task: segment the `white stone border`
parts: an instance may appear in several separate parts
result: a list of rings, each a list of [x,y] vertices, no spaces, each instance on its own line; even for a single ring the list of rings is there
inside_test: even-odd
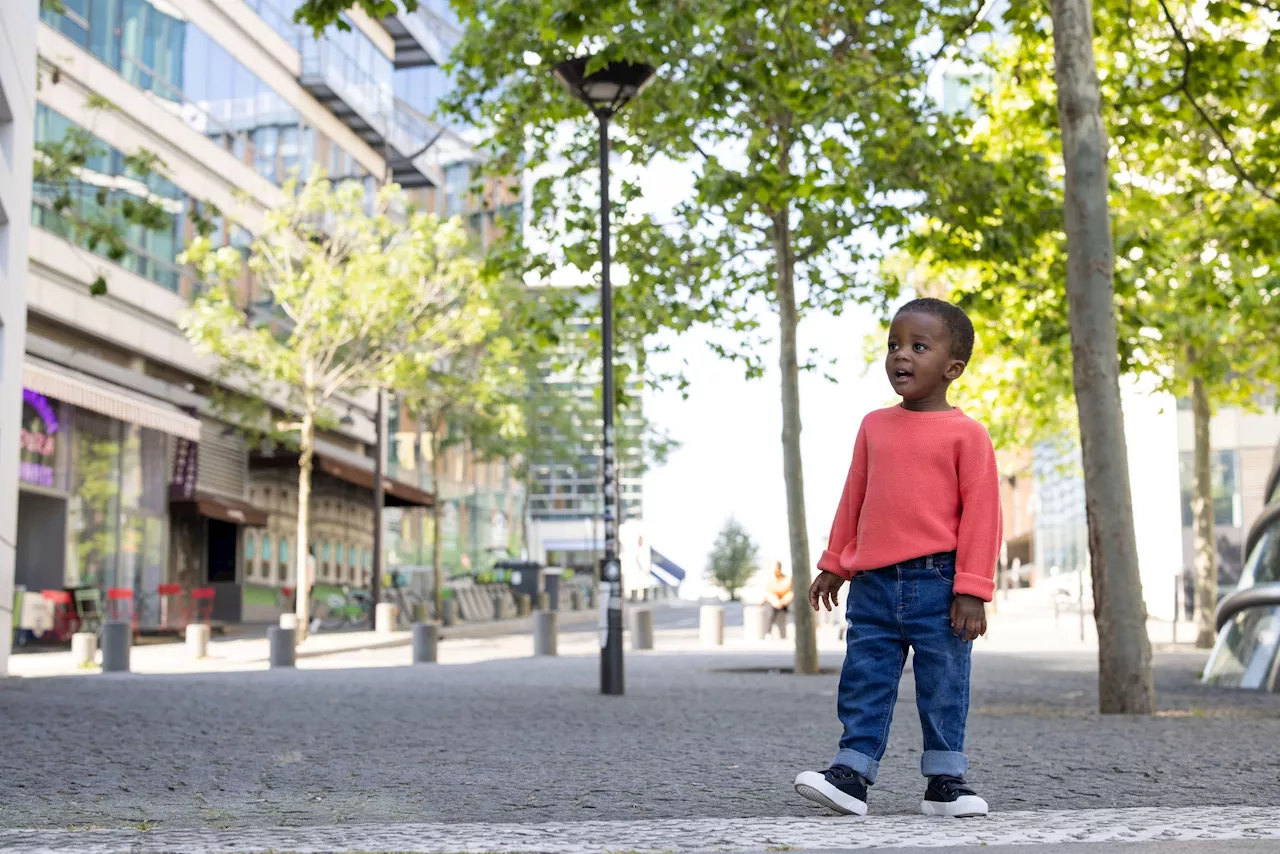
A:
[[[160,854],[234,854],[253,852],[295,852],[305,854],[340,851],[525,854],[604,854],[608,852],[706,852],[823,849],[926,848],[943,846],[1253,839],[1280,839],[1280,820],[1277,808],[1213,807],[1209,808],[1148,808],[1000,813],[984,819],[956,820],[913,817],[696,819],[640,821],[597,821],[533,825],[465,823],[333,826],[309,828],[150,831],[116,830],[0,830],[0,849],[8,854]]]

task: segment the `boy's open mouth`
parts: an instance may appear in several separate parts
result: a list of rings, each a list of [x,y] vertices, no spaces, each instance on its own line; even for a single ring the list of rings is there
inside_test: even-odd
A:
[[[914,376],[910,370],[900,369],[894,372],[894,378],[898,380],[904,379],[908,379]]]

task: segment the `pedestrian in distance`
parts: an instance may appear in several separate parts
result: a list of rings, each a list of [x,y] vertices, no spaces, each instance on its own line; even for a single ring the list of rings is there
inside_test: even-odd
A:
[[[837,708],[843,731],[837,752],[826,772],[803,771],[794,782],[801,796],[845,815],[866,815],[868,787],[875,783],[884,752],[908,650],[912,650],[917,706],[924,737],[921,771],[928,781],[921,809],[925,815],[964,817],[987,815],[988,805],[965,781],[968,765],[964,744],[969,701],[972,642],[987,631],[985,603],[991,601],[1002,535],[999,484],[994,450],[986,428],[947,403],[948,387],[962,375],[972,355],[975,331],[962,309],[938,299],[918,299],[905,304],[895,315],[888,334],[885,370],[901,404],[870,413],[863,420],[827,547],[817,565],[820,571],[808,593],[813,609],[839,607],[839,589],[848,581],[846,653],[839,684]]]
[[[769,609],[766,613],[768,620],[765,632],[767,638],[776,627],[780,639],[786,640],[789,609],[794,597],[792,579],[783,572],[781,561],[775,561],[773,575],[766,587],[765,605]]]

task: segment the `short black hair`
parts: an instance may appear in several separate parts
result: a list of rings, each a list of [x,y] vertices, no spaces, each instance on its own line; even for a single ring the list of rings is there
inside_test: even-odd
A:
[[[930,298],[919,298],[904,304],[896,313],[895,317],[908,313],[920,313],[932,315],[942,320],[949,334],[952,358],[968,363],[971,358],[974,346],[975,334],[973,325],[969,317],[960,307],[940,299]]]

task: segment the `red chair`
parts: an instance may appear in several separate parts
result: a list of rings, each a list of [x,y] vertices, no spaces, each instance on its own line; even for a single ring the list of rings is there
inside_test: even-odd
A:
[[[213,610],[215,590],[211,587],[194,588],[191,592],[191,622],[211,624]]]
[[[182,598],[184,593],[180,584],[162,584],[157,587],[157,596],[159,603],[159,628],[163,631],[176,631],[181,632],[185,627],[185,616]]]
[[[106,617],[109,622],[128,622],[136,632],[138,625],[138,615],[135,607],[134,592],[131,588],[108,588],[107,593],[107,600]]]
[[[69,591],[57,590],[42,590],[41,597],[53,603],[54,611],[54,622],[52,631],[56,639],[62,642],[69,642],[73,634],[78,630],[80,623],[72,595]]]

